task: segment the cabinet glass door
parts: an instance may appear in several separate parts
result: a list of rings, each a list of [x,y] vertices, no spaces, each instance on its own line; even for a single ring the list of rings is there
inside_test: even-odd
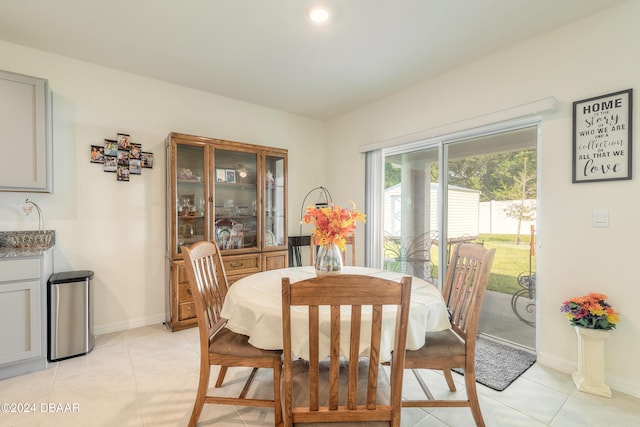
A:
[[[269,155],[265,155],[265,162],[264,199],[265,204],[264,209],[263,230],[264,228],[263,245],[265,248],[277,246],[284,246],[286,242],[286,233],[285,229],[286,221],[285,213],[286,201],[286,190],[285,186],[286,164],[285,158],[281,156]]]
[[[257,175],[257,154],[253,152],[245,152],[216,149],[214,154],[215,158],[214,180],[215,184],[215,202],[214,237],[221,250],[238,250],[257,247],[257,215],[258,209],[257,202],[258,198]]]
[[[181,246],[190,244],[207,239],[207,224],[205,220],[206,216],[207,198],[205,188],[206,169],[205,164],[205,147],[179,144],[176,147],[176,213],[177,223],[175,229],[178,254]]]

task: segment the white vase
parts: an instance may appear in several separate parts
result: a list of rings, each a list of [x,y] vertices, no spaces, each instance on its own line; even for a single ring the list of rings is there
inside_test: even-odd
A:
[[[572,378],[578,390],[585,392],[610,398],[611,392],[609,386],[605,384],[605,341],[610,337],[610,330],[592,329],[574,326],[578,337],[578,371],[573,373]]]

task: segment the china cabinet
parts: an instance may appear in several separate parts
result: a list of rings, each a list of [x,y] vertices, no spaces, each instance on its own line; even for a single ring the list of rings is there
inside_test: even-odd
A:
[[[288,266],[286,222],[287,190],[287,150],[237,142],[177,133],[172,133],[166,138],[165,146],[167,165],[167,228],[166,248],[167,314],[167,323],[173,331],[196,325],[194,306],[180,248],[202,240],[216,241],[220,248],[228,279],[230,284],[242,277],[257,272]]]

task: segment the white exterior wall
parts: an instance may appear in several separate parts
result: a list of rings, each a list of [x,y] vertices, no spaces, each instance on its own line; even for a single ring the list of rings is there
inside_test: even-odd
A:
[[[450,187],[448,194],[448,239],[464,236],[477,236],[479,233],[479,206],[480,192],[475,190],[465,189],[458,187]]]
[[[460,187],[450,186],[449,193],[449,213],[448,236],[450,238],[459,237],[464,235],[477,236],[479,232],[479,202],[480,192],[475,190],[466,189]],[[392,201],[401,199],[401,185],[397,184],[385,190],[384,203],[384,228],[385,234],[400,236],[399,219],[395,223],[395,228],[393,223],[395,218],[400,218],[400,203]],[[431,183],[430,200],[430,230],[438,230],[438,210],[437,206],[438,196],[438,183]]]

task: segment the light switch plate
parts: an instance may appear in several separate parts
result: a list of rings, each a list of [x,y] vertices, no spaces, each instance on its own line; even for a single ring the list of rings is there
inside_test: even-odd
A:
[[[608,227],[609,225],[609,215],[608,210],[594,210],[593,213],[593,227]]]

